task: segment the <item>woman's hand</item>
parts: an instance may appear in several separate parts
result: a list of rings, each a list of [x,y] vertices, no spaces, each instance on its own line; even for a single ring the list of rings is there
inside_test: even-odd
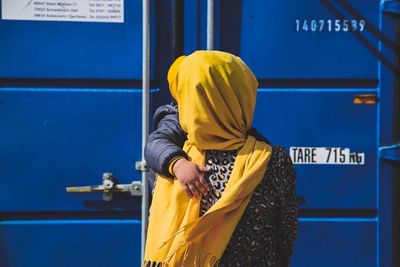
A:
[[[206,196],[209,190],[209,187],[204,177],[204,173],[210,172],[208,171],[212,170],[208,167],[201,167],[194,163],[184,158],[181,158],[174,164],[173,168],[173,172],[175,176],[181,184],[187,194],[190,198],[194,196],[197,198],[201,198],[201,195]]]

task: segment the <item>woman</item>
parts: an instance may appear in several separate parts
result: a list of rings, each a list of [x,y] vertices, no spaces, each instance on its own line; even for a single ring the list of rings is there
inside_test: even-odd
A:
[[[157,181],[150,215],[145,257],[145,264],[152,263],[173,266],[214,266],[218,264],[225,266],[287,266],[296,234],[297,224],[297,215],[294,185],[294,174],[290,160],[281,147],[273,149],[267,143],[258,141],[252,136],[248,134],[252,121],[257,90],[257,82],[253,74],[240,59],[230,54],[216,51],[198,51],[187,57],[178,59],[171,68],[169,74],[170,89],[179,106],[180,123],[188,138],[183,149],[191,160],[200,166],[209,165],[213,171],[208,175],[210,192],[202,192],[206,196],[201,199],[188,196],[179,181],[160,176]],[[192,190],[202,187],[200,182],[187,185]],[[175,156],[169,165],[178,164]]]

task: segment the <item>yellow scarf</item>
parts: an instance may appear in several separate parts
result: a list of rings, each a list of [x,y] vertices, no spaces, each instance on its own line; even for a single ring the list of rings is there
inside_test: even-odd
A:
[[[188,133],[188,139],[183,148],[194,163],[205,166],[205,150],[232,150],[239,149],[229,181],[222,196],[203,216],[199,218],[200,200],[188,197],[177,179],[173,180],[162,176],[158,176],[151,206],[146,244],[144,267],[150,262],[161,263],[161,266],[209,267],[217,265],[249,201],[254,190],[264,177],[271,152],[270,146],[247,135],[252,123],[258,84],[252,72],[241,59],[228,53],[216,51],[197,51],[187,57],[178,58],[171,67],[168,76],[171,93],[178,103],[180,123],[184,131]]]

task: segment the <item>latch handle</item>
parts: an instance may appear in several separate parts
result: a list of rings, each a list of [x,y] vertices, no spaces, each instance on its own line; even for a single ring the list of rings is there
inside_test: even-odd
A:
[[[66,187],[66,191],[70,193],[84,193],[97,192],[101,192],[105,190],[103,186],[102,185],[98,185],[96,186],[82,186]]]
[[[134,196],[142,196],[142,184],[138,181],[134,181],[130,184],[117,184],[115,178],[112,173],[103,173],[103,185],[85,186],[78,186],[66,187],[66,192],[73,193],[84,193],[99,192],[103,192],[103,200],[108,202],[112,200],[113,196],[113,193],[120,192],[127,192]]]

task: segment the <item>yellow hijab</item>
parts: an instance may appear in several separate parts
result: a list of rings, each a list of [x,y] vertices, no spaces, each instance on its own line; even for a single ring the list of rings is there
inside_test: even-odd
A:
[[[171,67],[168,76],[171,93],[178,103],[180,124],[189,137],[183,148],[194,163],[205,166],[205,150],[232,150],[239,149],[229,181],[222,196],[203,216],[199,218],[200,199],[188,197],[177,180],[158,176],[150,212],[145,254],[144,266],[155,262],[161,266],[192,266],[205,267],[217,265],[249,201],[254,190],[264,177],[271,152],[271,147],[265,143],[257,141],[254,137],[247,135],[252,123],[258,84],[254,74],[240,58],[228,53],[216,51],[197,51],[187,57],[179,57]]]

